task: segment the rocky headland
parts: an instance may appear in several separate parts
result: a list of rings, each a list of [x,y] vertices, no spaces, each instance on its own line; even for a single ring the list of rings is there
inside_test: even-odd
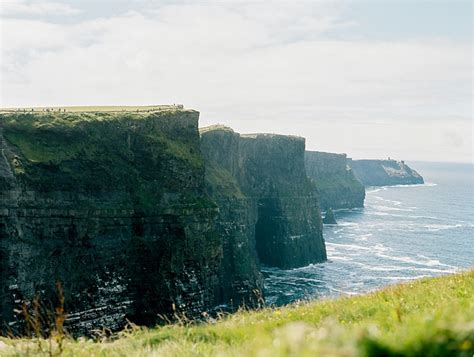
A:
[[[423,178],[419,173],[412,169],[403,161],[397,161],[392,159],[384,160],[354,160],[348,159],[348,164],[352,169],[357,179],[365,186],[381,186],[400,185],[423,184],[424,182]]]

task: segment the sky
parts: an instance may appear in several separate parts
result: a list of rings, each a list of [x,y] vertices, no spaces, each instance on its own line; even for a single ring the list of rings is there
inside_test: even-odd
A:
[[[354,158],[396,158],[401,160],[473,162],[473,6],[471,1],[452,0],[292,1],[162,1],[142,0],[114,1],[54,1],[0,0],[0,107],[88,105],[122,105],[179,104],[200,111],[200,127],[217,123],[228,125],[240,133],[265,132],[305,136],[307,149],[345,153]]]

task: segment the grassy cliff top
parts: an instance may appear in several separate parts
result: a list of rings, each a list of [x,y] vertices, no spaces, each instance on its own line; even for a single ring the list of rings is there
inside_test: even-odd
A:
[[[307,356],[459,356],[473,357],[474,348],[474,270],[467,272],[436,278],[420,280],[401,285],[395,285],[367,295],[309,302],[276,309],[266,308],[259,311],[241,312],[211,323],[194,325],[185,320],[181,323],[152,329],[132,328],[120,334],[117,339],[110,341],[94,342],[90,340],[64,340],[64,354],[79,356],[137,355],[144,356]],[[42,340],[14,339],[0,338],[0,354],[7,355],[35,354],[40,344],[48,352],[49,341]],[[53,340],[53,352],[57,351]]]
[[[198,119],[198,112],[175,108],[167,110],[146,112],[122,111],[85,112],[81,111],[67,112],[12,112],[0,113],[0,133],[3,145],[7,148],[6,157],[17,179],[32,190],[43,192],[61,191],[78,192],[89,195],[88,197],[112,190],[123,192],[128,196],[126,205],[133,201],[151,205],[161,197],[164,192],[184,192],[186,186],[189,192],[198,192],[203,176],[203,162],[199,152]],[[177,176],[173,172],[181,172]]]
[[[253,139],[262,138],[287,138],[305,141],[305,138],[300,136],[280,134],[268,133],[254,133],[240,134],[239,132],[239,136],[243,138]],[[208,133],[214,131],[222,131],[231,133],[235,133],[233,129],[225,125],[221,124],[216,124],[210,126],[199,128],[200,134]]]
[[[247,134],[240,134],[241,138],[256,139],[264,138],[268,139],[277,138],[292,139],[301,141],[305,141],[305,138],[300,136],[292,135],[279,134],[269,133],[249,133]]]
[[[324,152],[320,151],[306,150],[306,152],[305,153],[310,156],[313,156],[321,158],[331,158],[329,159],[336,158],[341,158],[345,159],[347,158],[347,154],[345,153],[336,153]]]
[[[399,164],[403,161],[402,160],[390,159],[359,159],[355,160],[351,160],[356,163],[367,164],[379,165],[380,164]]]
[[[214,131],[222,131],[232,133],[234,133],[234,130],[231,128],[225,125],[221,124],[210,125],[212,126],[203,127],[199,128],[200,135],[201,134],[203,134]]]
[[[15,113],[20,112],[47,113],[64,112],[83,113],[106,112],[125,112],[146,113],[158,111],[187,111],[190,109],[186,109],[181,105],[151,105],[147,106],[76,106],[54,107],[36,107],[14,108],[0,108],[0,113]]]

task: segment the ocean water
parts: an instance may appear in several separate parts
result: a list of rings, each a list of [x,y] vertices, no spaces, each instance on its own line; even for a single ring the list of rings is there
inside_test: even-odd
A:
[[[328,262],[290,270],[263,267],[266,289],[266,299],[269,304],[281,305],[300,300],[364,293],[391,284],[421,278],[451,273],[474,266],[474,164],[448,164],[415,162],[409,164],[424,177],[426,184],[421,185],[368,188],[364,209],[342,210],[334,212],[339,225],[324,225],[324,232],[328,256]]]

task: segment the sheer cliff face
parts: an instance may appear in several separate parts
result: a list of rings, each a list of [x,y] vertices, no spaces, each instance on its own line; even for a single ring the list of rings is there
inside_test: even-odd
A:
[[[305,163],[307,175],[317,187],[320,206],[322,210],[332,209],[363,207],[365,196],[365,190],[363,185],[355,178],[354,174],[347,164],[347,158],[345,154],[339,154],[311,151],[305,151]]]
[[[63,283],[70,327],[73,331],[86,333],[97,327],[119,328],[129,319],[137,323],[154,324],[158,314],[172,314],[176,309],[194,317],[217,302],[222,246],[214,226],[218,208],[205,196],[204,167],[200,149],[197,112],[184,110],[148,113],[62,113],[0,114],[0,257],[1,321],[14,321],[13,308],[38,294],[45,300],[54,298],[56,281]]]
[[[239,172],[239,135],[228,129],[209,132],[201,132],[201,149],[205,161],[206,173],[206,186],[208,193],[218,205],[219,211],[216,222],[216,229],[222,241],[223,247],[223,257],[220,274],[221,281],[219,299],[223,302],[230,302],[235,308],[241,305],[256,306],[262,301],[263,280],[258,267],[255,245],[256,202],[244,195],[237,180],[237,176]]]
[[[422,176],[412,169],[402,161],[390,160],[348,160],[348,164],[353,170],[356,177],[366,186],[384,186],[404,184],[420,184],[424,183]]]
[[[321,230],[321,219],[315,192],[305,174],[304,165],[304,139],[295,137],[263,134],[249,135],[240,135],[227,128],[212,128],[203,130],[201,134],[201,146],[206,163],[208,191],[214,196],[220,199],[236,201],[247,206],[249,214],[244,221],[237,222],[237,227],[246,229],[248,237],[245,245],[235,244],[230,245],[241,247],[248,260],[254,259],[256,253],[260,262],[266,265],[286,268],[297,267],[326,260],[326,252]],[[233,241],[235,232],[229,229],[226,240]],[[233,214],[233,204],[228,207],[229,211],[221,214]],[[230,269],[235,272],[235,267]]]

